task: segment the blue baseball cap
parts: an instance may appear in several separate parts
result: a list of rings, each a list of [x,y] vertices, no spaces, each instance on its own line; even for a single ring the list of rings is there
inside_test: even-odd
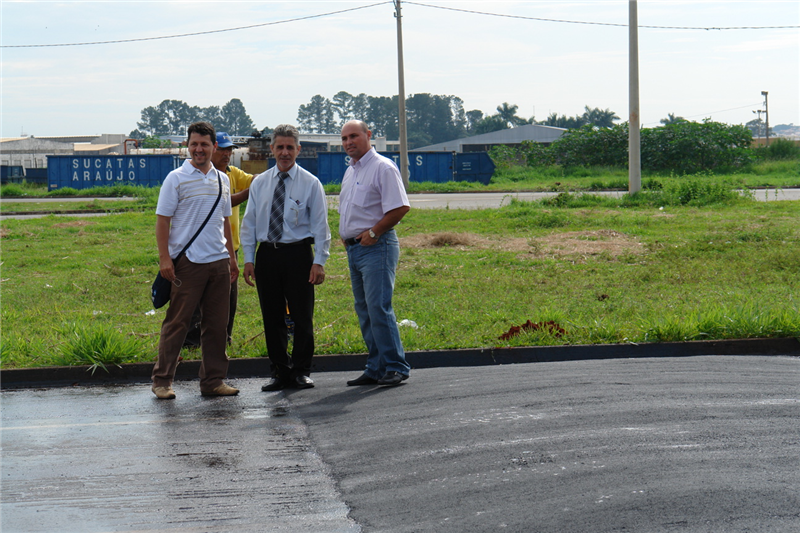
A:
[[[231,138],[228,133],[224,132],[218,132],[216,136],[217,146],[219,148],[226,148],[236,146],[233,142]]]

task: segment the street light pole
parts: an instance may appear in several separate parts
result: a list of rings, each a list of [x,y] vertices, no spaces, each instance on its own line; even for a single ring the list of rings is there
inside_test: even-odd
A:
[[[400,171],[402,180],[406,189],[408,189],[409,183],[408,154],[406,123],[405,94],[404,79],[404,69],[401,14],[401,0],[394,0],[395,9],[395,15],[397,23],[397,43],[398,65],[398,110],[400,153]]]
[[[639,88],[638,45],[638,15],[637,0],[630,0],[629,5],[629,195],[641,191],[641,154],[640,131]]]
[[[757,138],[761,138],[762,134],[762,125],[761,114],[763,111],[759,109],[760,110],[754,110],[753,113],[758,115],[757,128],[756,132],[757,134]]]
[[[768,91],[762,91],[761,93],[764,97],[764,103],[765,107],[764,114],[765,112],[766,138],[766,145],[769,146],[769,131],[768,98]]]

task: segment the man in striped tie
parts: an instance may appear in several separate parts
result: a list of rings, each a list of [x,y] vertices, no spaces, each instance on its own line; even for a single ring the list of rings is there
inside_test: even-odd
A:
[[[275,128],[270,148],[276,161],[276,165],[253,179],[248,203],[241,226],[240,239],[245,261],[244,278],[246,283],[257,288],[262,315],[267,349],[271,364],[271,381],[262,387],[262,391],[275,391],[287,388],[309,388],[315,386],[310,377],[311,363],[314,350],[313,326],[314,286],[323,283],[325,277],[324,266],[329,254],[331,236],[327,219],[327,208],[324,189],[318,178],[295,163],[300,150],[299,133],[294,126],[283,124]],[[288,355],[288,332],[285,320],[285,311],[287,303],[295,325],[292,355]]]

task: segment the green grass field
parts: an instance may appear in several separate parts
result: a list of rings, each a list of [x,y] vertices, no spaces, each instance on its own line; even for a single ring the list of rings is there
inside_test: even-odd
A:
[[[631,198],[613,199],[567,194],[541,202],[513,202],[498,210],[412,210],[398,228],[402,249],[395,295],[397,319],[414,321],[418,326],[400,328],[407,351],[505,346],[648,342],[735,338],[800,336],[800,239],[798,202],[758,202],[733,194],[720,184],[700,186],[694,180]],[[102,366],[155,359],[159,330],[166,310],[153,311],[147,293],[158,268],[154,234],[155,220],[151,203],[146,209],[100,217],[50,217],[28,220],[4,220],[0,229],[2,248],[2,343],[0,349],[2,368],[79,364]],[[325,283],[317,289],[316,320],[317,353],[336,354],[359,353],[365,350],[352,304],[345,250],[337,240],[338,214],[329,212],[334,239]],[[254,357],[266,355],[256,291],[242,282],[231,357]],[[541,327],[501,341],[502,334],[528,321]]]

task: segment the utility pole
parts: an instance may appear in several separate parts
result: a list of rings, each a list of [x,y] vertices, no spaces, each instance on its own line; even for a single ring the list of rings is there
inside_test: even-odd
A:
[[[404,81],[404,65],[403,54],[402,31],[401,0],[393,0],[395,8],[395,15],[397,23],[397,42],[398,64],[398,108],[399,130],[400,154],[400,171],[402,180],[406,189],[408,189],[409,183],[408,154],[406,123],[405,92]]]
[[[629,0],[629,195],[641,191],[641,153],[640,130],[639,89],[638,44],[638,15],[637,0]]]
[[[764,112],[765,114],[766,130],[766,146],[769,146],[769,129],[768,106],[768,91],[762,91],[761,93],[764,97],[764,104],[765,108]]]

